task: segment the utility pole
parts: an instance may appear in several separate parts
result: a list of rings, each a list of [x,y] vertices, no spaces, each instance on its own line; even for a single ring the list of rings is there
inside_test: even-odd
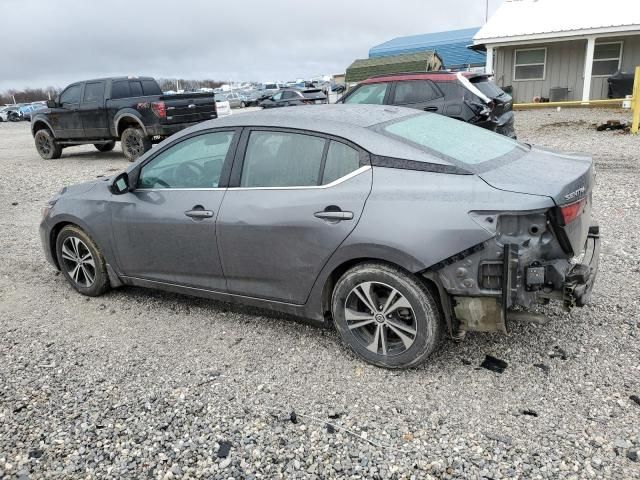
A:
[[[489,0],[486,0],[485,9],[485,23],[487,23],[488,19],[488,12]]]

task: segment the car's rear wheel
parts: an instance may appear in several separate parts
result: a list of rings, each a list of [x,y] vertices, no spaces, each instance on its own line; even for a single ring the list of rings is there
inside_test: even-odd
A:
[[[36,132],[34,139],[36,148],[39,154],[42,158],[47,160],[60,158],[63,149],[60,146],[55,140],[52,133],[47,129],[41,129]]]
[[[406,368],[418,365],[432,353],[440,341],[442,329],[442,318],[435,299],[426,286],[401,269],[382,263],[365,263],[357,266],[347,271],[336,283],[332,298],[332,314],[337,329],[344,343],[360,357],[370,363],[387,368]]]
[[[112,151],[117,143],[114,141],[110,141],[110,142],[99,144],[94,144],[94,146],[97,150],[101,152],[105,152]]]
[[[80,228],[69,224],[61,230],[56,239],[56,253],[59,266],[68,282],[81,294],[89,296],[100,296],[109,289],[109,281],[104,258],[93,240]]]
[[[129,127],[123,132],[121,138],[121,144],[124,155],[131,163],[151,148],[151,141],[140,128]]]

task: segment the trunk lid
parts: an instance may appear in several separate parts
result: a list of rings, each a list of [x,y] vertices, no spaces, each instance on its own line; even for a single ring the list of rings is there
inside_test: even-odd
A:
[[[188,123],[204,121],[216,117],[216,106],[213,94],[205,93],[200,94],[196,93],[187,93],[185,94],[165,95],[160,98],[165,102],[166,114],[166,118],[162,119],[161,123],[165,124]]]
[[[558,207],[549,214],[561,242],[568,253],[579,254],[583,249],[591,222],[591,195],[594,182],[594,171],[591,156],[577,153],[564,153],[533,146],[530,151],[516,160],[478,174],[484,181],[493,187],[502,190],[550,197]],[[581,201],[578,215],[570,223],[564,224],[561,208]]]

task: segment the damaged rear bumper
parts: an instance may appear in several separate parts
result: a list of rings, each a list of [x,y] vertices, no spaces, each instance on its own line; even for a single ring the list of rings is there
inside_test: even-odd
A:
[[[598,271],[600,251],[600,238],[598,225],[591,225],[580,262],[572,263],[566,260],[543,261],[531,258],[516,244],[508,243],[501,246],[500,260],[488,260],[481,250],[477,250],[463,259],[443,267],[437,272],[431,272],[425,275],[438,284],[450,330],[453,335],[463,335],[467,331],[500,332],[509,333],[509,320],[517,317],[533,319],[535,315],[520,311],[513,312],[514,307],[527,307],[559,299],[568,310],[576,306],[581,307],[589,302]],[[457,279],[466,274],[462,284],[471,286],[470,274],[477,270],[477,287],[469,288],[465,293],[456,287]]]

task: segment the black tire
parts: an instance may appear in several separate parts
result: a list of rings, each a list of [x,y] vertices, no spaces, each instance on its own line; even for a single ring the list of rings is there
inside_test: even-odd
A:
[[[105,293],[110,287],[105,260],[95,243],[82,229],[73,225],[66,225],[59,233],[56,239],[56,252],[58,263],[63,274],[72,287],[80,293],[87,296],[99,296]],[[76,259],[81,258],[87,259],[87,254],[90,254],[90,259],[93,263],[93,267],[88,261],[84,260],[80,268],[74,269],[78,262],[70,259],[70,255]],[[77,248],[72,247],[75,243]]]
[[[121,144],[124,155],[130,162],[134,161],[150,149],[152,145],[151,141],[140,128],[129,127],[122,133],[121,140]]]
[[[385,263],[364,263],[356,266],[344,273],[334,287],[332,298],[332,311],[334,322],[344,344],[358,356],[369,363],[385,368],[396,369],[414,367],[425,361],[441,341],[443,320],[437,302],[427,287],[405,271]],[[370,281],[373,285],[374,294],[371,295],[378,308],[372,315],[364,311],[362,319],[354,320],[354,312],[359,306],[366,311],[366,305],[356,293],[356,287],[362,292],[361,285],[368,285]],[[391,309],[401,297],[408,302],[409,308],[397,307],[386,316],[380,314],[389,299]],[[374,318],[366,325],[354,329],[354,324],[362,324],[367,321],[366,316]],[[403,334],[405,339],[412,339],[412,343],[405,342],[396,332]],[[347,310],[351,318],[350,322],[346,319]],[[375,341],[375,351],[370,350]],[[386,297],[382,295],[385,291],[389,292]],[[348,302],[355,309],[348,308]],[[380,289],[376,295],[375,288]],[[382,337],[385,341],[378,341]]]
[[[103,152],[108,152],[113,150],[117,142],[113,141],[109,141],[111,142],[100,144],[94,144],[94,146],[98,151]]]
[[[60,145],[56,142],[54,137],[50,130],[46,129],[41,129],[36,132],[34,139],[36,148],[40,156],[45,160],[56,159],[60,158],[62,151]]]

